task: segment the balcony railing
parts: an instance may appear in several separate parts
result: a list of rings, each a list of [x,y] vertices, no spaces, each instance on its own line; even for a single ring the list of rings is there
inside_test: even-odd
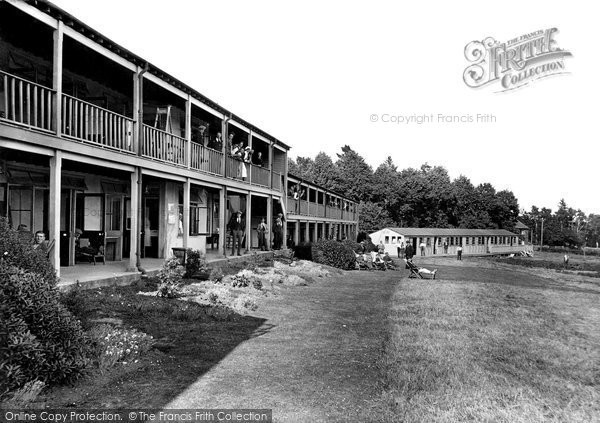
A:
[[[2,71],[0,71],[2,82],[0,86],[0,119],[4,119],[22,125],[44,131],[53,131],[53,106],[55,95],[54,91],[46,87],[9,74]]]
[[[325,206],[322,204],[317,204],[316,207],[316,216],[320,217],[324,217],[325,215]]]
[[[142,155],[150,158],[178,165],[186,165],[185,155],[186,141],[185,139],[161,130],[152,127],[145,124],[143,126],[143,136]]]
[[[247,164],[242,161],[242,160],[227,156],[226,159],[226,176],[234,179],[241,180],[246,180],[248,177],[248,169]]]
[[[252,169],[251,174],[251,181],[253,184],[260,185],[265,187],[269,187],[270,171],[260,166],[255,165],[251,165]]]
[[[62,105],[62,126],[61,130],[64,136],[118,150],[129,152],[133,152],[133,120],[124,116],[68,95],[63,94]]]
[[[273,171],[272,174],[272,189],[275,190],[280,191],[282,190],[283,182],[283,175],[280,173]]]
[[[221,176],[223,175],[222,162],[223,153],[219,151],[209,148],[197,143],[192,142],[191,147],[191,159],[190,168],[207,173]]]

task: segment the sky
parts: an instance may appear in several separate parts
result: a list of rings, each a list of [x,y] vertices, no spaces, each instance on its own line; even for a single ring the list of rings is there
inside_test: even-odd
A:
[[[291,146],[290,156],[314,157],[322,150],[335,160],[343,145],[350,145],[375,169],[390,155],[399,169],[421,166],[424,162],[445,167],[453,179],[464,174],[475,184],[489,182],[498,190],[509,189],[517,196],[521,208],[529,211],[532,205],[554,209],[563,197],[569,206],[600,215],[598,109],[597,100],[600,96],[600,61],[594,29],[597,12],[594,2],[522,1],[485,2],[477,1],[449,2],[337,1],[287,1],[111,0],[56,0],[52,2],[109,38],[166,71],[229,110]],[[476,89],[466,86],[462,75],[469,63],[465,57],[465,45],[491,37],[502,43],[547,28],[557,28],[554,45],[573,54],[564,59],[564,73],[538,80],[518,89],[502,92],[498,82]],[[410,116],[429,116],[429,120],[418,125]]]

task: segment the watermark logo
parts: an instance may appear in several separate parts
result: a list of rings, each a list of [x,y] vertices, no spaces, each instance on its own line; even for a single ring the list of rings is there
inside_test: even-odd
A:
[[[491,37],[486,38],[481,41],[473,41],[467,44],[464,51],[465,57],[471,64],[464,70],[463,77],[465,84],[472,88],[479,88],[495,83],[499,83],[501,87],[500,92],[506,91],[521,87],[534,81],[550,76],[566,73],[564,59],[573,56],[570,52],[558,47],[555,38],[557,27],[522,35],[502,43]]]

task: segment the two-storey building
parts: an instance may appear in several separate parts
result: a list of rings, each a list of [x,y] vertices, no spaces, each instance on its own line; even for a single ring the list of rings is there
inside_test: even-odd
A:
[[[56,241],[50,258],[60,274],[60,266],[74,266],[79,260],[81,251],[102,251],[105,260],[128,261],[128,268],[135,271],[145,257],[166,258],[174,247],[216,250],[225,254],[227,222],[234,212],[242,210],[246,223],[247,249],[258,245],[255,229],[262,217],[269,223],[279,213],[286,213],[288,226],[297,221],[294,234],[309,239],[328,232],[349,234],[357,224],[356,205],[329,207],[327,201],[334,196],[345,202],[339,195],[309,184],[309,197],[301,202],[304,212],[292,210],[286,194],[288,188],[287,157],[289,146],[206,97],[189,86],[114,42],[48,1],[0,1],[0,215],[7,216],[13,226],[27,232],[44,231],[48,239]],[[254,153],[239,158],[231,154],[234,143]]]

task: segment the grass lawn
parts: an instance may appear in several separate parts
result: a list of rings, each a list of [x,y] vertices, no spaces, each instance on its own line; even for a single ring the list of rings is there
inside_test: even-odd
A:
[[[391,405],[383,421],[498,421],[515,422],[546,421],[600,421],[600,285],[597,279],[573,275],[572,280],[566,281],[563,274],[560,283],[511,268],[490,268],[480,259],[468,259],[460,263],[430,263],[430,267],[440,267],[437,281],[427,281],[404,278],[396,289],[389,317],[389,336],[380,364],[385,380],[383,399]]]

